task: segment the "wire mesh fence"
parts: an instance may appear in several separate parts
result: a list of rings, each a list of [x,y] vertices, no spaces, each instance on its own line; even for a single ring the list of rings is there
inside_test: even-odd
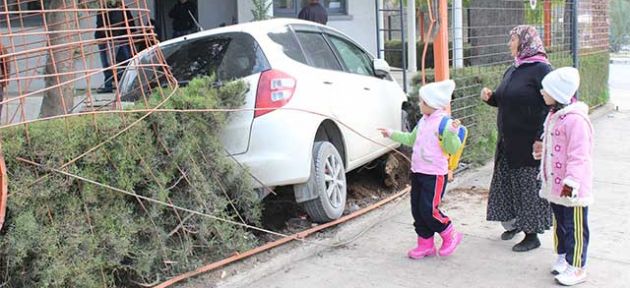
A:
[[[41,1],[37,0],[12,1],[4,0],[1,9],[0,29],[2,33],[2,43],[6,52],[1,56],[9,70],[2,80],[6,95],[3,100],[1,125],[24,122],[44,117],[59,116],[81,111],[103,110],[120,108],[120,96],[114,88],[120,86],[122,73],[132,57],[145,48],[154,45],[156,41],[146,1],[70,0]],[[149,63],[153,70],[168,73],[166,67],[160,63]],[[93,88],[98,88],[107,95],[98,95]],[[164,81],[174,83],[172,77],[165,77]]]
[[[471,141],[473,148],[467,158],[487,159],[492,153],[496,139],[494,111],[486,108],[479,99],[480,90],[484,87],[495,88],[501,80],[505,71],[514,61],[508,46],[510,30],[518,25],[529,25],[534,26],[543,42],[549,61],[553,67],[572,66],[576,60],[584,62],[580,69],[584,79],[580,91],[580,97],[592,106],[606,102],[607,56],[608,48],[607,1],[600,0],[578,1],[555,1],[482,0],[478,1],[452,1],[449,5],[449,35],[451,43],[449,51],[451,62],[451,76],[458,84],[453,99],[452,114],[471,127]]]

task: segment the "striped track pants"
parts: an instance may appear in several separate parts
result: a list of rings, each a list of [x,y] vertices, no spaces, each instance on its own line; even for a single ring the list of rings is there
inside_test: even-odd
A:
[[[446,175],[428,175],[420,173],[412,173],[411,178],[412,189],[411,192],[411,206],[415,230],[418,236],[426,239],[434,236],[434,234],[443,232],[451,223],[450,218],[443,213],[439,208],[447,185]]]
[[[555,249],[558,254],[566,254],[566,259],[569,264],[575,267],[584,267],[586,264],[589,239],[588,216],[588,207],[568,207],[551,203],[554,216],[554,245]]]

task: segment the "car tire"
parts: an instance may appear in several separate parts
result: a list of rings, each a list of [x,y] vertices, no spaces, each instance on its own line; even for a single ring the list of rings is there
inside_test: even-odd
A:
[[[401,131],[404,132],[411,132],[413,128],[411,122],[410,124],[409,116],[409,112],[403,109],[401,111]]]
[[[344,164],[343,160],[334,145],[329,142],[315,142],[313,150],[313,155],[311,171],[311,176],[306,186],[311,188],[318,197],[304,203],[304,208],[313,221],[321,223],[327,222],[340,218],[345,209],[347,190],[347,185]]]

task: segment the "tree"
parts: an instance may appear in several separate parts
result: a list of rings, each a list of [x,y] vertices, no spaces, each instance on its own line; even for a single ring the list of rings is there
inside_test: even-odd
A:
[[[74,96],[75,64],[74,56],[77,51],[78,45],[78,38],[75,33],[69,32],[79,29],[78,24],[74,19],[79,19],[78,12],[70,9],[63,12],[45,13],[45,20],[48,27],[48,35],[47,44],[49,47],[45,70],[46,77],[45,82],[47,89],[45,93],[40,111],[40,117],[50,117],[69,113],[74,105]],[[69,7],[76,7],[75,0],[51,0],[46,2],[46,9],[62,10]]]
[[[272,1],[264,0],[252,0],[253,10],[252,8],[251,12],[255,21],[257,21],[266,20],[270,18],[269,16],[269,12],[273,3]]]
[[[630,44],[630,17],[628,17],[630,10],[630,1],[626,0],[611,0],[609,5],[610,21],[610,41],[611,49],[616,52],[620,50],[622,46]]]

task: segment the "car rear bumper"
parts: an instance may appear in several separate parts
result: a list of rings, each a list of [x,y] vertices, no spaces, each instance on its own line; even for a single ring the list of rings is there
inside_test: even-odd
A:
[[[304,112],[280,109],[254,119],[252,125],[249,149],[245,153],[233,156],[237,161],[246,166],[254,178],[254,187],[269,187],[291,185],[306,182],[310,176],[313,140],[319,124],[324,118]]]

